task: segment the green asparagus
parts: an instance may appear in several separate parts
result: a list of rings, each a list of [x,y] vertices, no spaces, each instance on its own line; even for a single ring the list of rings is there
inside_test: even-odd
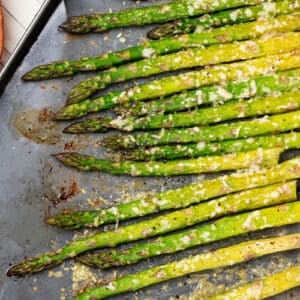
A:
[[[206,216],[204,211],[202,217],[202,210],[197,206],[193,206],[148,220],[122,227],[111,231],[101,232],[89,237],[73,241],[68,244],[64,247],[55,251],[42,254],[33,258],[27,259],[23,262],[11,267],[8,271],[8,275],[21,275],[40,271],[45,268],[51,267],[60,263],[68,258],[72,258],[84,252],[98,248],[113,247],[119,244],[133,241],[173,231],[187,226],[192,225],[207,219],[233,211],[233,207],[228,205],[225,199],[221,209],[214,201],[211,206],[206,211]],[[297,198],[295,181],[277,186],[273,197],[270,196],[274,189],[269,186],[262,188],[263,192],[261,197],[260,190],[251,190],[239,193],[238,196],[228,195],[226,199],[236,199],[231,201],[237,205],[237,210],[242,210],[254,208],[293,201]]]
[[[258,19],[263,19],[273,17],[277,15],[293,13],[294,12],[299,11],[299,5],[293,0],[284,0],[286,1],[269,2],[263,3],[260,5],[249,6],[217,12],[212,14],[206,14],[199,17],[182,19],[160,25],[149,32],[147,36],[152,39],[158,39],[179,34],[194,32],[200,32],[208,29],[211,27],[217,27],[232,24],[238,24],[243,22],[247,22]]]
[[[263,56],[291,51],[300,48],[300,33],[295,32],[284,33],[276,34],[258,39],[218,45],[213,45],[203,49],[195,48],[191,48],[174,53],[147,59],[116,67],[100,73],[81,82],[72,88],[68,96],[68,103],[78,102],[84,100],[97,91],[105,88],[116,82],[120,82],[141,77],[145,77],[170,71],[202,66],[249,59]]]
[[[300,68],[291,70],[256,77],[243,81],[237,81],[229,82],[223,85],[207,86],[191,91],[186,91],[180,94],[176,94],[167,98],[161,98],[146,102],[134,101],[117,106],[114,110],[115,113],[125,116],[133,116],[154,115],[185,110],[208,104],[219,105],[234,99],[243,99],[258,96],[263,96],[277,92],[285,92],[297,89],[300,85]]]
[[[46,222],[51,225],[67,228],[93,227],[95,224],[99,225],[121,221],[143,216],[166,210],[186,207],[207,200],[243,190],[258,187],[300,178],[300,156],[299,156],[268,169],[257,170],[253,172],[234,173],[229,175],[222,176],[212,180],[208,180],[181,188],[151,195],[143,198],[124,203],[105,209],[88,211],[66,212],[48,218]]]
[[[215,107],[204,108],[191,111],[174,114],[142,117],[143,118],[102,118],[92,118],[79,122],[73,123],[63,130],[66,133],[75,133],[98,132],[102,132],[104,127],[105,132],[108,128],[117,129],[123,131],[148,130],[164,128],[187,127],[212,124],[230,120],[263,115],[268,114],[277,114],[300,109],[300,91],[293,92],[288,92],[280,95],[270,96],[263,98],[258,98],[242,101],[236,101]]]
[[[99,159],[91,156],[81,155],[77,153],[68,153],[68,152],[55,155],[55,156],[60,162],[66,166],[75,168],[82,171],[98,171],[115,175],[146,176],[169,176],[215,172],[234,170],[249,168],[252,166],[272,166],[283,150],[282,148],[276,148],[264,149],[260,148],[258,149],[246,152],[241,152],[217,156],[209,156],[183,160],[176,160],[165,162],[161,162],[153,161],[145,162],[123,161],[119,162],[108,160]]]
[[[75,299],[79,300],[103,299],[112,296],[131,291],[135,291],[154,284],[193,273],[205,270],[228,266],[248,261],[252,259],[266,255],[300,248],[300,234],[291,234],[283,236],[264,239],[252,240],[231,246],[200,254],[169,263],[144,270],[137,273],[120,277],[104,285],[99,286],[84,292]]]
[[[265,299],[271,297],[286,291],[293,288],[298,287],[300,284],[299,273],[300,275],[300,265],[292,267],[268,277],[256,281],[244,286],[238,287],[225,293],[224,294],[209,298],[208,300],[247,300],[258,299],[256,300]]]
[[[291,112],[269,116],[248,120],[203,127],[195,127],[179,129],[164,129],[157,131],[153,131],[128,135],[116,135],[105,138],[101,141],[101,145],[113,149],[128,149],[140,146],[146,147],[160,145],[198,142],[205,142],[229,140],[243,138],[252,137],[260,135],[277,133],[289,131],[295,129],[300,128],[300,110]]]
[[[174,1],[164,4],[132,9],[124,10],[115,13],[93,14],[70,17],[66,22],[60,25],[60,27],[68,32],[75,33],[102,32],[113,28],[133,26],[140,26],[155,23],[163,23],[169,21],[187,17],[200,15],[209,12],[217,11],[247,5],[251,5],[263,2],[259,0],[228,0],[224,1],[218,0],[211,1],[211,0],[196,1],[192,0],[177,0],[179,1]]]
[[[104,69],[117,65],[150,57],[175,52],[187,48],[196,47],[200,47],[234,41],[240,40],[253,39],[267,33],[294,31],[300,28],[300,15],[296,15],[287,16],[280,16],[272,20],[262,20],[245,24],[241,24],[215,29],[209,32],[191,34],[179,37],[173,37],[158,41],[147,41],[141,45],[110,53],[94,57],[86,57],[78,60],[70,61],[56,61],[52,63],[36,67],[27,73],[21,78],[24,80],[34,80],[49,79],[64,76],[70,76],[80,72],[90,71]]]
[[[206,225],[201,225],[194,229],[190,229],[160,237],[153,241],[147,243],[143,243],[135,245],[123,250],[115,249],[99,252],[89,253],[79,256],[76,260],[89,266],[102,269],[136,263],[142,260],[159,255],[174,253],[188,248],[205,244],[217,241],[251,232],[273,227],[277,227],[300,222],[300,201],[286,204],[236,215],[223,218]]]
[[[286,150],[291,149],[300,149],[300,132],[291,132],[287,133],[274,135],[259,136],[245,139],[241,139],[207,143],[203,142],[188,144],[169,145],[147,148],[139,148],[122,154],[122,159],[125,160],[145,161],[154,160],[166,160],[188,158],[195,158],[200,156],[228,154],[228,153],[241,152],[253,150],[259,148],[266,148],[281,147]]]
[[[174,94],[182,91],[238,79],[240,80],[278,71],[288,70],[300,67],[300,51],[296,50],[288,53],[273,55],[246,61],[214,66],[198,71],[193,71],[178,75],[166,77],[162,79],[153,81],[149,83],[135,86],[126,91],[121,91],[113,92],[103,96],[93,99],[89,99],[82,102],[70,105],[59,110],[56,115],[56,120],[65,120],[78,118],[92,112],[96,112],[114,107],[119,104],[127,103],[131,101],[138,101],[157,98],[158,97]]]

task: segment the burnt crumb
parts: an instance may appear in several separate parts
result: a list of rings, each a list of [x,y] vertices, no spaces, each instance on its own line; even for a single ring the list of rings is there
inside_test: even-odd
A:
[[[62,214],[70,214],[74,212],[74,209],[70,208],[65,208],[62,210]]]
[[[72,197],[76,196],[79,192],[79,188],[76,182],[73,182],[68,188],[62,187],[60,188],[60,192],[58,198],[60,200],[65,201]]]
[[[58,197],[55,198],[51,200],[54,206],[58,205],[59,203],[64,202],[73,197],[77,195],[80,191],[77,182],[73,181],[68,187],[61,187],[59,191]]]
[[[46,108],[42,108],[39,114],[38,119],[39,122],[45,122],[50,121],[52,120],[54,116],[54,112],[53,109],[52,109],[48,107],[44,107]]]
[[[64,148],[65,151],[76,150],[76,149],[74,141],[70,141],[72,142],[65,143]]]

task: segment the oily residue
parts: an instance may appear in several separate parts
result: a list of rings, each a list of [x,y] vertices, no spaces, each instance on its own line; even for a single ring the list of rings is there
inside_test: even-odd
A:
[[[68,199],[73,197],[79,194],[79,189],[78,185],[76,181],[74,181],[67,187],[61,187],[59,193],[58,197],[57,199],[52,201],[54,204],[57,204],[63,201],[67,201]]]
[[[59,92],[61,88],[59,86],[55,85],[47,85],[43,83],[44,84],[40,84],[40,89],[44,90],[51,89],[52,91]]]
[[[70,142],[65,143],[64,147],[64,151],[69,151],[74,150],[72,151],[76,150],[75,144],[74,141],[70,141]]]
[[[54,112],[51,108],[47,107],[41,110],[33,109],[16,113],[12,121],[13,126],[25,137],[39,144],[43,144],[52,145],[57,144],[61,139],[61,131],[58,127],[57,123],[51,120],[54,116]]]
[[[75,41],[82,39],[82,35],[78,34],[65,33],[64,43]]]

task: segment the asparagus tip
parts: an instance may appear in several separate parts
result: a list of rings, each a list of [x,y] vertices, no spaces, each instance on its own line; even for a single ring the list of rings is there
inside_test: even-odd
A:
[[[56,223],[56,218],[54,217],[50,217],[45,219],[45,223],[49,225],[56,225],[57,221]]]
[[[74,258],[75,261],[92,268],[103,269],[107,269],[111,267],[109,263],[107,264],[104,260],[104,262],[95,263],[95,262],[93,259],[93,253],[89,253],[87,254],[78,256]],[[91,258],[90,256],[91,254]]]
[[[15,276],[19,276],[19,278],[22,274],[22,272],[20,272],[19,268],[20,268],[19,264],[15,265],[14,265],[9,268],[6,272],[6,275],[9,277]]]
[[[52,154],[50,155],[56,158],[59,159],[63,158],[66,153],[60,153],[56,154]]]
[[[63,133],[68,134],[78,133],[79,132],[75,132],[77,131],[72,129],[72,124],[66,127],[62,130]]]
[[[75,261],[85,265],[92,266],[89,261],[89,259],[88,259],[84,256],[78,256],[74,258]]]
[[[67,167],[72,167],[83,171],[90,170],[91,170],[90,166],[86,166],[84,163],[85,160],[89,158],[88,156],[81,155],[75,152],[63,152],[65,153],[52,154],[52,156],[62,163],[64,165]]]
[[[55,113],[52,119],[54,121],[61,121],[70,120],[74,118],[72,115],[73,114],[68,114],[68,112],[66,108],[67,107],[62,107],[62,108],[55,112]]]
[[[157,34],[155,30],[152,30],[147,33],[147,38],[152,40],[156,40],[160,39],[160,35]]]
[[[46,64],[48,65],[43,65],[35,67],[30,70],[24,74],[21,78],[24,81],[39,81],[45,79],[49,79],[57,77],[54,75],[56,74],[52,74],[49,69],[49,65],[51,68],[51,64]]]
[[[69,230],[79,229],[83,226],[79,223],[75,223],[71,216],[69,219],[67,214],[59,214],[52,217],[45,219],[45,223],[49,225],[58,227],[63,228]]]
[[[97,118],[96,120],[92,119],[73,123],[65,128],[64,127],[63,133],[70,133],[72,134],[96,132],[104,133],[108,132],[110,128],[109,123],[110,119],[104,118]]]
[[[16,264],[8,268],[7,272],[6,270],[6,275],[9,277],[15,276],[16,277],[21,277],[27,274],[37,272],[41,270],[38,267],[36,271],[30,262],[31,260],[32,259],[27,259],[26,261]]]
[[[77,28],[76,30],[77,24],[76,19],[71,17],[72,18],[70,18],[65,22],[59,25],[59,29],[61,29],[69,33],[80,33],[80,30],[79,32]]]
[[[173,36],[176,29],[176,25],[172,23],[167,23],[156,27],[148,32],[147,35],[148,38],[154,40],[158,40],[164,37],[166,37]]]
[[[77,102],[75,101],[68,96],[65,102],[65,106],[71,105]]]
[[[66,106],[80,102],[88,98],[89,95],[90,97],[91,92],[86,92],[85,94],[87,95],[84,95],[84,91],[82,89],[82,94],[78,93],[76,89],[78,87],[71,89],[70,93],[67,97],[65,103]]]
[[[65,152],[63,153],[54,154],[50,155],[52,156],[62,163],[63,164],[67,166],[70,166],[72,161],[72,157],[73,157],[75,153],[69,152]]]
[[[102,146],[109,149],[115,150],[119,150],[124,148],[119,142],[119,137],[118,135],[116,136],[112,136],[102,139],[100,143],[101,143],[101,147]]]
[[[31,71],[29,71],[22,76],[21,77],[22,80],[25,81],[30,81],[34,79],[31,77]]]
[[[96,28],[95,25],[89,20],[93,19],[93,15],[82,15],[78,16],[73,16],[69,18],[63,23],[59,25],[59,29],[61,29],[69,33],[80,34],[84,34],[93,31],[99,32],[104,31],[100,29],[102,28]],[[96,14],[96,18],[97,17],[101,14]]]
[[[64,128],[62,132],[68,134],[75,134],[82,133],[83,129],[78,126],[78,123],[74,123]]]

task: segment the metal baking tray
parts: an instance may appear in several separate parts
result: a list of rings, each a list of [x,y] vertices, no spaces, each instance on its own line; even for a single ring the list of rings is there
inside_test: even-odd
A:
[[[196,181],[203,180],[206,176],[181,176],[170,178],[134,178],[96,173],[83,173],[63,167],[50,155],[67,149],[103,157],[105,153],[98,143],[102,135],[86,135],[76,136],[64,135],[60,133],[65,124],[50,122],[51,110],[56,110],[64,103],[66,95],[72,86],[90,74],[79,75],[75,77],[48,81],[23,83],[20,79],[21,75],[36,65],[59,59],[93,55],[121,48],[141,42],[150,27],[144,28],[116,29],[104,34],[91,34],[83,36],[73,36],[57,30],[58,25],[64,21],[68,15],[124,9],[138,5],[149,5],[158,2],[150,0],[138,4],[134,1],[104,0],[91,0],[87,1],[73,0],[63,2],[48,0],[44,5],[0,76],[0,88],[3,92],[0,101],[0,116],[1,124],[0,147],[0,233],[1,237],[0,250],[0,300],[39,299],[49,300],[70,298],[76,285],[81,285],[77,278],[85,279],[71,260],[53,269],[22,278],[7,278],[5,272],[11,263],[16,263],[27,257],[61,246],[73,238],[74,233],[44,225],[44,216],[62,211],[66,207],[77,208],[91,208],[91,204],[102,206],[114,204],[120,198],[135,198],[146,192],[159,191],[176,188]],[[185,299],[200,286],[209,293],[224,286],[267,275],[288,265],[300,262],[300,251],[293,251],[262,258],[237,266],[195,274],[150,287],[136,293],[124,295],[113,299]],[[101,272],[93,269],[87,280],[91,282],[93,278],[104,280],[115,276],[115,271],[119,275],[137,271],[150,266],[160,264],[211,249],[253,238],[300,231],[299,225],[295,225],[256,233],[184,251],[175,255],[169,255],[152,259],[133,266]],[[277,299],[300,299],[300,289],[295,289],[275,298]],[[115,85],[112,89],[121,89],[138,81]],[[127,41],[122,44],[117,37],[121,31]],[[295,151],[287,153],[285,157],[297,155]],[[17,128],[23,130],[22,135]]]

